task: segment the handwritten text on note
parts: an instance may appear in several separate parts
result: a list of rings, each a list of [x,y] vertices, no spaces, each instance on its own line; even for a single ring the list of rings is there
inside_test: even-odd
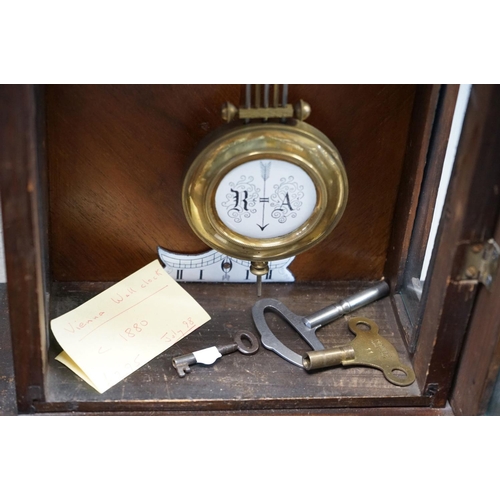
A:
[[[163,270],[159,262],[154,261],[77,308],[51,321],[52,331],[64,351],[56,358],[70,368],[99,392],[102,393],[123,379],[200,326],[210,320],[210,316],[194,299]]]

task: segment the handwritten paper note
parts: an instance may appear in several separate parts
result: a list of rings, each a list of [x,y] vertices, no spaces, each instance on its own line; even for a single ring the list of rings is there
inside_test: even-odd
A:
[[[99,392],[104,392],[161,353],[175,343],[208,321],[210,317],[202,307],[174,280],[166,273],[158,262],[154,261],[75,309],[51,321],[51,328],[58,342],[65,351],[55,358],[67,366]]]

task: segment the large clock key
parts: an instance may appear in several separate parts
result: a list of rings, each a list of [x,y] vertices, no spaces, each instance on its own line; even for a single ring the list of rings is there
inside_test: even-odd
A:
[[[258,295],[260,295],[261,278],[269,272],[268,262],[293,256],[310,248],[326,238],[341,218],[347,202],[348,186],[345,170],[340,154],[330,140],[318,130],[304,122],[311,109],[302,100],[295,108],[277,96],[278,86],[274,87],[274,106],[270,107],[269,85],[265,85],[262,107],[260,86],[256,86],[255,106],[251,106],[249,90],[245,107],[239,109],[228,103],[223,107],[223,115],[229,123],[210,135],[194,155],[183,185],[183,206],[188,222],[195,233],[210,247],[226,255],[251,262],[250,271],[257,276]]]

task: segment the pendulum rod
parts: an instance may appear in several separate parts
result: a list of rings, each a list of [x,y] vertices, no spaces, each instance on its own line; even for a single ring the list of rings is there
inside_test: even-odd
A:
[[[251,107],[251,84],[246,84],[245,89],[245,105],[247,109],[250,109]],[[248,124],[250,120],[251,119],[247,118],[245,120],[245,124]]]
[[[277,108],[279,105],[279,84],[274,84],[273,87],[273,107]]]
[[[253,94],[254,100],[252,104],[252,84],[245,84],[245,109],[257,108],[261,107],[261,97],[263,102],[263,108],[269,108],[270,104],[270,100],[271,84],[254,84]],[[250,270],[256,276],[257,288],[257,294],[260,298],[262,291],[262,276],[269,272],[269,267],[267,262],[251,262]],[[280,84],[273,84],[272,93],[273,91],[273,108],[280,108]],[[281,95],[281,107],[286,108],[288,103],[288,85],[283,83]],[[246,125],[250,122],[250,118],[245,118]],[[262,121],[266,122],[269,119],[265,116]],[[286,121],[286,118],[281,118],[282,123]]]

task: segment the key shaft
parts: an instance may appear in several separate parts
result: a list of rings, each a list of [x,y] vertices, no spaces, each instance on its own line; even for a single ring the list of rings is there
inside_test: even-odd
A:
[[[194,353],[187,354],[175,357],[172,360],[172,364],[177,371],[180,377],[184,377],[188,373],[191,371],[190,365],[196,364],[197,362],[196,358]]]

